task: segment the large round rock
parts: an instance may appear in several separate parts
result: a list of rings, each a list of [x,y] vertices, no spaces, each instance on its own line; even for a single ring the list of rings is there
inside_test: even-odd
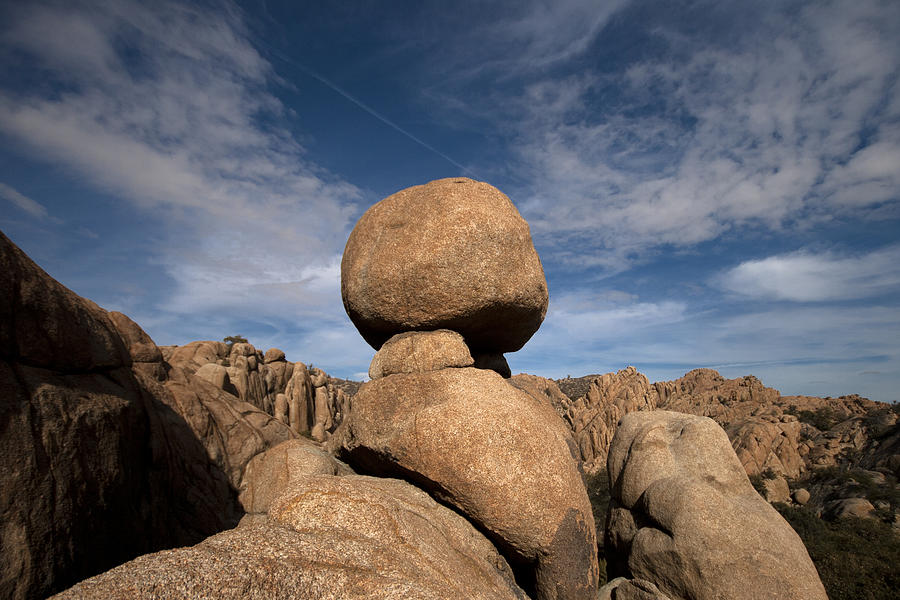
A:
[[[546,313],[549,297],[543,270],[531,239],[529,227],[508,198],[491,185],[464,178],[450,178],[408,188],[377,203],[362,216],[348,239],[342,262],[342,296],[347,313],[367,342],[377,349],[394,334],[415,330],[449,329],[461,333],[475,351],[511,352],[520,349],[539,327]]]

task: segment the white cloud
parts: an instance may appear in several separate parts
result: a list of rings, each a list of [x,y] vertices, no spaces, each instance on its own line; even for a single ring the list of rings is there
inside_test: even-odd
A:
[[[46,82],[40,89],[19,89],[0,84],[0,132],[21,142],[41,159],[63,166],[130,206],[143,218],[161,219],[165,229],[146,233],[159,239],[149,260],[163,266],[175,284],[156,304],[170,313],[224,310],[235,316],[269,315],[336,322],[345,319],[339,302],[333,302],[338,280],[334,257],[340,253],[361,192],[309,162],[304,149],[292,136],[289,113],[267,86],[279,84],[271,65],[252,47],[239,10],[227,2],[197,8],[178,2],[108,1],[83,5],[27,3],[12,9],[0,44],[31,69],[43,69]]]
[[[43,219],[48,216],[48,212],[46,208],[36,201],[22,194],[12,187],[0,182],[0,196],[36,218]]]
[[[752,297],[805,302],[813,302],[864,298],[900,291],[900,246],[893,246],[859,256],[843,256],[830,252],[814,254],[808,251],[801,251],[744,262],[720,276],[718,283],[727,290]]]
[[[898,4],[864,0],[860,2],[810,3],[790,15],[778,8],[759,11],[754,21],[719,43],[677,29],[672,23],[654,24],[653,35],[668,51],[618,71],[580,70],[576,77],[533,71],[521,95],[497,93],[495,116],[508,122],[511,144],[522,160],[514,175],[525,181],[516,195],[523,213],[553,260],[564,261],[573,243],[581,244],[581,254],[606,255],[608,263],[624,262],[662,244],[684,246],[735,234],[746,228],[790,229],[845,213],[859,216],[883,203],[900,204],[900,131],[895,125],[899,115],[892,90],[900,71],[900,9]]]

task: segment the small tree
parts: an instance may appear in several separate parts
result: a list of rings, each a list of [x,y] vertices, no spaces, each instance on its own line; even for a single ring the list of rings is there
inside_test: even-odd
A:
[[[247,339],[239,335],[224,337],[223,340],[227,345],[227,348],[229,355],[231,351],[234,344],[239,343],[248,343]]]

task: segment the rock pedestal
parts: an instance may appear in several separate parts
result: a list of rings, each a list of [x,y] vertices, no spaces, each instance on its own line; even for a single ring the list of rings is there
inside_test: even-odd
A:
[[[502,353],[519,349],[538,328],[546,312],[548,299],[546,282],[526,224],[507,197],[488,184],[460,178],[440,180],[398,192],[369,209],[352,232],[342,260],[342,295],[348,314],[365,339],[378,350],[369,371],[372,379],[357,392],[348,418],[335,434],[331,448],[360,472],[406,479],[457,510],[487,536],[512,566],[519,584],[537,600],[579,600],[596,596],[598,572],[595,526],[570,435],[553,409],[507,383],[509,368]]]

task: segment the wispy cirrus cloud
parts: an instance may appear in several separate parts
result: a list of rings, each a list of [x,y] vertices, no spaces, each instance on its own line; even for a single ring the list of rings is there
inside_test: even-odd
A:
[[[684,6],[684,19],[655,18],[641,2],[622,9],[627,20],[629,7],[643,8],[646,23],[635,32],[649,50],[608,65],[547,73],[538,68],[519,78],[520,88],[498,90],[480,105],[493,106],[498,119],[506,118],[510,146],[521,160],[510,172],[523,182],[515,192],[522,210],[544,247],[564,264],[572,243],[592,248],[593,261],[625,267],[632,258],[662,245],[683,247],[744,231],[802,228],[843,215],[859,218],[874,213],[898,216],[900,171],[892,167],[900,154],[900,104],[896,100],[896,83],[900,74],[900,41],[894,33],[900,24],[900,10],[895,3],[866,0],[861,2],[807,3],[795,10],[775,5],[761,8],[738,28],[730,12]],[[608,26],[593,33],[593,43],[577,46],[581,63],[591,64],[591,52],[617,31]]]
[[[106,191],[137,213],[161,221],[164,228],[143,233],[152,240],[150,261],[164,269],[171,283],[169,289],[157,290],[154,306],[134,307],[146,322],[159,324],[157,331],[170,341],[177,330],[158,310],[175,318],[218,311],[234,315],[280,316],[288,321],[343,322],[337,275],[331,267],[320,273],[314,265],[334,265],[360,200],[360,190],[317,166],[291,132],[291,114],[270,88],[280,82],[270,63],[253,47],[239,9],[227,2],[196,5],[173,1],[151,3],[104,1],[88,3],[28,3],[10,8],[0,36],[12,76],[0,88],[0,131],[41,158]],[[44,76],[41,85],[16,85],[17,69],[40,69]]]
[[[48,211],[43,205],[6,184],[0,182],[0,197],[6,200],[32,216],[39,219],[43,219],[48,217]]]

